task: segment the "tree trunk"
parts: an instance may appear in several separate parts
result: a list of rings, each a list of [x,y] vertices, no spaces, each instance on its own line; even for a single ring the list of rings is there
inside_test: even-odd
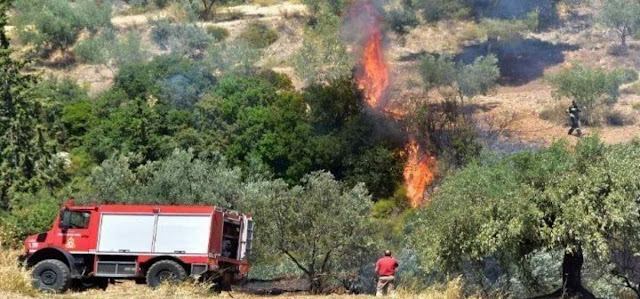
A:
[[[313,273],[312,273],[308,275],[309,283],[309,288],[310,293],[314,294],[318,294],[322,292],[323,289],[322,284],[318,276]]]
[[[597,298],[592,293],[582,286],[581,279],[581,272],[584,261],[583,253],[581,248],[577,248],[574,252],[565,251],[562,267],[563,286],[560,289],[550,294],[537,297],[533,299],[562,298],[574,298],[593,299]]]
[[[595,298],[593,294],[592,294],[582,286],[581,279],[581,271],[584,261],[582,249],[578,249],[574,252],[570,252],[566,251],[564,257],[562,268],[563,274],[563,295],[570,297],[577,296],[584,298]]]

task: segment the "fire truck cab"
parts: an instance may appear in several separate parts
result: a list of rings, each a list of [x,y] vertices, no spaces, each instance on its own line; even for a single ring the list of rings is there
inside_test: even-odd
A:
[[[27,267],[32,269],[33,283],[37,289],[64,293],[71,285],[106,287],[110,278],[135,279],[139,282],[145,281],[151,287],[158,287],[161,283],[179,281],[191,276],[219,277],[221,283],[228,284],[242,280],[248,274],[253,228],[252,216],[211,206],[104,205],[86,206],[75,206],[71,199],[64,206],[49,231],[30,236],[25,241],[23,258]]]

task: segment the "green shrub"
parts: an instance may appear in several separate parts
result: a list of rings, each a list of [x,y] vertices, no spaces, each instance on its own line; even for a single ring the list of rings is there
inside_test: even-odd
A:
[[[621,83],[625,84],[634,82],[638,80],[639,78],[638,72],[633,69],[627,68],[622,68],[624,69],[619,69],[616,71],[621,81]]]
[[[159,19],[155,20],[152,20],[150,23],[152,27],[151,30],[151,39],[162,49],[167,49],[169,39],[172,33],[172,20],[166,19]]]
[[[411,29],[419,25],[419,21],[414,11],[413,11],[408,8],[396,8],[389,11],[387,16],[389,27],[397,34],[401,36],[405,35],[409,33]]]
[[[216,79],[205,66],[176,55],[157,56],[151,62],[126,65],[121,68],[118,74],[114,79],[114,87],[123,91],[128,95],[130,99],[139,98],[145,99],[152,95],[159,99],[164,101],[174,107],[187,108],[191,107],[205,92],[209,90],[215,85]]]
[[[452,19],[466,18],[472,13],[467,1],[455,0],[414,0],[414,5],[422,10],[424,19],[428,22],[436,22],[440,20],[454,18]]]
[[[76,54],[80,60],[92,64],[102,64],[108,67],[113,71],[114,68],[129,64],[137,63],[145,61],[149,55],[148,52],[142,49],[140,32],[135,31],[131,31],[121,37],[117,37],[115,33],[109,30],[100,34],[82,41],[76,46],[75,50]]]
[[[218,21],[223,21],[221,20],[227,21],[231,21],[243,19],[245,17],[245,13],[243,11],[235,9],[230,9],[232,10],[227,10],[223,15],[224,17],[217,16]]]
[[[46,1],[32,0],[16,0],[14,6],[16,11],[12,21],[16,26],[18,38],[22,41],[36,46],[41,49],[65,51],[75,43],[83,29],[95,34],[100,28],[111,27],[111,4],[103,4],[90,0],[80,0],[73,2],[65,0],[50,0]]]
[[[165,8],[167,6],[170,1],[171,0],[155,0],[155,5],[159,8]]]
[[[208,25],[205,27],[205,31],[215,39],[215,41],[223,41],[227,39],[229,35],[229,31],[226,28],[218,26],[212,25]]]
[[[206,49],[212,40],[212,36],[206,32],[203,28],[195,24],[183,24],[173,23],[171,20],[163,19],[152,21],[151,35],[153,40],[162,50],[169,50],[174,54],[194,56]]]
[[[608,71],[604,69],[591,67],[580,65],[574,65],[573,67],[564,69],[557,73],[548,77],[548,80],[554,89],[554,96],[559,99],[565,98],[577,101],[580,106],[584,106],[584,120],[586,125],[593,125],[597,123],[595,111],[598,106],[607,105],[611,105],[617,102],[619,95],[619,88],[625,78],[624,71]]]
[[[223,74],[237,74],[248,75],[254,73],[256,69],[255,64],[260,60],[262,53],[260,49],[257,49],[249,45],[247,41],[243,40],[236,40],[214,44],[207,51],[205,61],[212,69]]]
[[[84,63],[95,64],[101,64],[108,59],[107,58],[104,49],[106,45],[103,39],[94,37],[83,40],[75,46],[75,53],[78,59]]]
[[[341,20],[338,16],[324,14],[317,18],[317,23],[312,27],[308,27],[305,31],[302,47],[294,57],[293,63],[296,74],[308,84],[325,83],[351,76],[355,62],[348,50],[340,34]]]
[[[302,3],[306,5],[309,11],[314,18],[324,14],[331,14],[337,16],[341,15],[349,5],[349,1],[345,0],[327,0],[323,1],[313,0],[301,0]]]
[[[48,230],[51,226],[52,222],[59,212],[61,202],[55,199],[46,191],[42,191],[36,194],[15,194],[12,200],[13,207],[9,214],[5,217],[0,219],[0,226],[3,228],[0,232],[0,239],[2,239],[5,245],[12,247],[17,247],[22,243],[27,236]]]
[[[278,33],[267,25],[263,23],[251,23],[245,30],[240,36],[240,37],[248,42],[248,44],[256,48],[265,48],[269,46],[275,42],[278,38]]]

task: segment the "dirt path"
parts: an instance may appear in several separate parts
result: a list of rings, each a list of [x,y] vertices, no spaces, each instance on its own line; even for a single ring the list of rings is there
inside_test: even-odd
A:
[[[215,24],[226,27],[241,22],[246,22],[247,19],[254,20],[259,19],[270,20],[281,17],[288,14],[305,14],[307,10],[305,5],[286,2],[269,6],[251,5],[243,5],[220,8],[219,13],[237,12],[243,15],[244,19],[224,22],[216,22]],[[168,16],[167,12],[162,11],[143,14],[133,15],[114,16],[111,21],[114,26],[122,29],[139,26],[143,26],[147,25],[149,21],[155,18],[160,18]],[[214,24],[214,22],[202,22],[199,24]]]

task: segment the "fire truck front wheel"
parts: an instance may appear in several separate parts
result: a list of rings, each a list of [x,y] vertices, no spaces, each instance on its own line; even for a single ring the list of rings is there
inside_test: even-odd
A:
[[[44,260],[38,263],[33,267],[32,276],[32,283],[35,288],[41,291],[48,292],[63,293],[68,289],[72,281],[69,267],[66,264],[59,260],[53,259],[47,259],[49,260]]]
[[[187,275],[186,271],[184,267],[178,263],[172,260],[162,260],[153,264],[149,269],[146,276],[147,283],[150,287],[155,288],[159,286],[163,283],[178,283],[186,279]]]

